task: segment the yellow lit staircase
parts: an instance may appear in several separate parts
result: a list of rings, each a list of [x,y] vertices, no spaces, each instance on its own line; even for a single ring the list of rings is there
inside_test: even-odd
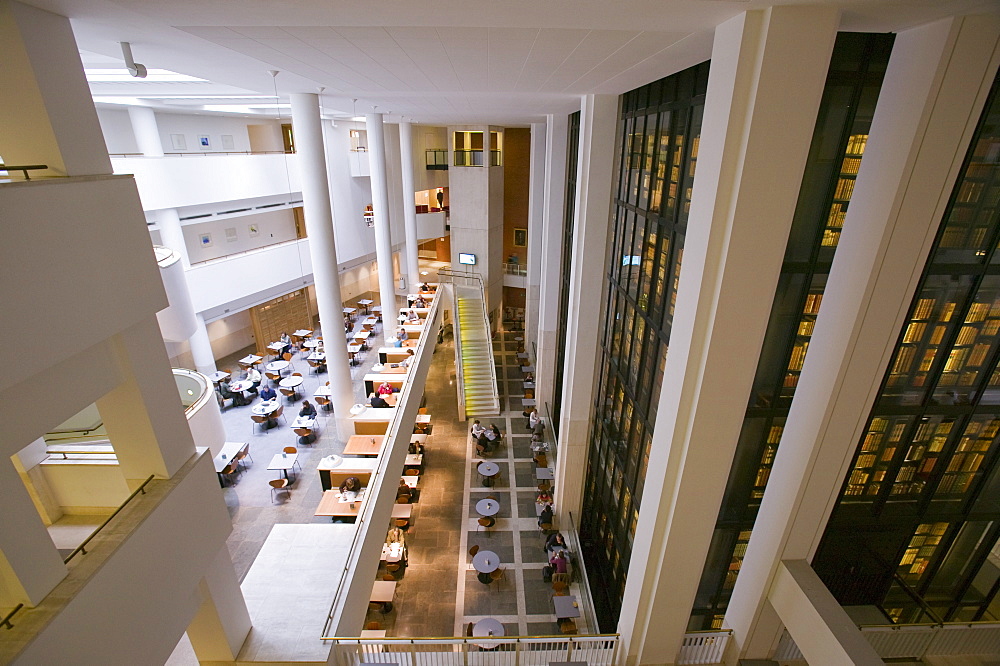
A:
[[[457,362],[461,364],[461,390],[464,397],[464,411],[467,416],[499,416],[500,406],[492,347],[491,333],[486,314],[481,289],[455,285],[455,291],[459,345]]]

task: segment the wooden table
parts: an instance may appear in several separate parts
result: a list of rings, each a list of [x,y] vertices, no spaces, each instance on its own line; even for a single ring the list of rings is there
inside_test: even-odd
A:
[[[377,456],[380,452],[386,435],[356,435],[350,437],[343,451],[344,455]]]
[[[290,454],[279,453],[274,455],[267,469],[270,470],[281,471],[285,478],[289,479],[289,471],[297,461],[298,453]]]
[[[401,561],[404,557],[405,547],[402,543],[394,543],[392,544],[383,544],[381,559],[389,563],[393,563]]]
[[[396,581],[375,581],[370,598],[370,602],[391,602],[394,597]]]
[[[571,595],[565,596],[553,596],[552,598],[555,610],[555,614],[558,619],[564,619],[580,617],[581,613],[579,607],[576,596]]]
[[[333,489],[324,491],[320,502],[314,514],[316,516],[328,516],[332,518],[343,517],[357,517],[365,498],[365,492],[360,493],[355,499],[346,501],[342,499],[339,490]]]
[[[413,348],[417,347],[419,343],[419,339],[409,339],[402,341],[402,348]]]
[[[554,473],[550,468],[546,467],[540,467],[535,469],[535,475],[538,480],[554,480]]]
[[[407,519],[411,518],[413,505],[411,504],[394,504],[392,509],[391,518],[394,519]]]
[[[418,467],[422,466],[422,454],[416,453],[418,454],[407,454],[404,465],[404,467]]]

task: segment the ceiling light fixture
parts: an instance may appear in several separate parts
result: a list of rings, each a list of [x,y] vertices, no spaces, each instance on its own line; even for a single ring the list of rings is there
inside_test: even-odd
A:
[[[143,65],[135,62],[132,54],[131,47],[129,42],[120,42],[125,63],[128,71],[131,76],[137,78],[145,78],[147,75],[147,68]]]

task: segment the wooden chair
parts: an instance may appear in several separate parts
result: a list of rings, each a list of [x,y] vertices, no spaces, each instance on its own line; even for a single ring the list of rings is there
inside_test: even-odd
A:
[[[324,396],[315,396],[314,398],[316,402],[321,408],[324,412],[333,412],[332,401]]]
[[[409,527],[409,519],[405,518],[395,519],[395,526],[401,529],[405,529]]]
[[[553,580],[552,587],[555,596],[565,596],[569,593],[567,591],[569,587],[567,583],[561,581],[557,581]],[[553,577],[555,577],[555,573]]]
[[[318,375],[320,371],[319,369],[322,364],[320,361],[312,360],[307,358],[307,363]]]
[[[292,352],[288,352],[282,355],[282,359],[289,362],[291,365],[291,361],[293,357]],[[294,366],[290,365],[289,367],[292,367],[294,370]]]
[[[267,371],[263,374],[276,386],[281,379],[280,373]]]
[[[565,583],[568,589],[570,582],[570,575],[567,573],[556,573],[552,574],[552,584],[559,583]]]
[[[304,445],[312,442],[310,439],[313,433],[312,429],[306,428],[296,428],[292,430],[299,438],[299,443]]]
[[[568,619],[562,619],[559,621],[560,629],[561,633],[566,634],[577,634],[577,627],[575,621],[572,619],[566,618]]]
[[[274,492],[283,490],[288,493],[290,498],[291,491],[289,487],[289,482],[287,478],[281,478],[269,481],[269,486],[271,487],[272,499],[272,503],[274,500]]]
[[[365,630],[381,630],[382,626],[379,622],[375,621],[366,623]]]
[[[246,464],[244,461],[249,455],[249,448],[248,446],[238,452],[234,458],[234,462],[238,465],[242,465],[246,470]]]
[[[547,538],[549,532],[553,531],[553,523],[542,523],[538,526],[542,533],[543,540]]]
[[[478,525],[486,531],[488,536],[492,535],[491,534],[490,530],[495,524],[495,520],[491,517],[480,517],[478,520]]]
[[[469,550],[469,557],[473,557],[478,553],[480,549],[480,545],[473,545]]]
[[[544,452],[540,452],[535,455],[534,460],[537,467],[541,468],[548,467],[547,457]]]
[[[506,567],[500,567],[494,571],[490,575],[491,581],[496,584],[496,589],[499,593],[500,586],[500,582],[506,579]]]
[[[285,396],[289,403],[294,402],[298,397],[297,391],[295,389],[283,388],[278,388],[280,393]]]
[[[397,580],[396,573],[400,571],[402,567],[399,563],[386,563],[386,571],[390,578],[383,578],[386,580],[392,579],[393,580]]]
[[[276,420],[279,418],[285,419],[283,415],[284,405],[281,405],[272,413],[271,418]],[[286,424],[287,426],[287,419]]]
[[[238,478],[239,470],[238,460],[234,459],[223,469],[222,473],[225,477],[230,479],[230,481],[234,483],[235,481],[233,477],[234,473]]]
[[[474,624],[473,622],[469,622],[466,627],[465,631],[465,635],[470,637],[473,636]]]
[[[283,450],[284,453],[290,455],[295,454],[298,452],[296,447],[292,446],[286,446]],[[298,465],[301,471],[302,467],[297,458],[292,466]]]
[[[538,483],[537,488],[539,491],[546,492],[551,491],[552,487],[548,480],[543,480]]]
[[[269,420],[269,417],[265,415],[257,416],[259,415],[251,415],[251,418],[254,424],[261,425],[263,429],[265,434],[267,433],[267,424]]]

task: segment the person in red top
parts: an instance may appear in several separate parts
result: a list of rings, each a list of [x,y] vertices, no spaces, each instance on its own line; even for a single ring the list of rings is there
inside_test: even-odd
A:
[[[384,381],[377,389],[378,394],[383,395],[387,395],[393,393],[393,387],[387,382],[389,381]]]
[[[564,574],[568,573],[567,564],[568,564],[563,550],[557,550],[550,559],[549,562],[553,569],[553,574]]]

